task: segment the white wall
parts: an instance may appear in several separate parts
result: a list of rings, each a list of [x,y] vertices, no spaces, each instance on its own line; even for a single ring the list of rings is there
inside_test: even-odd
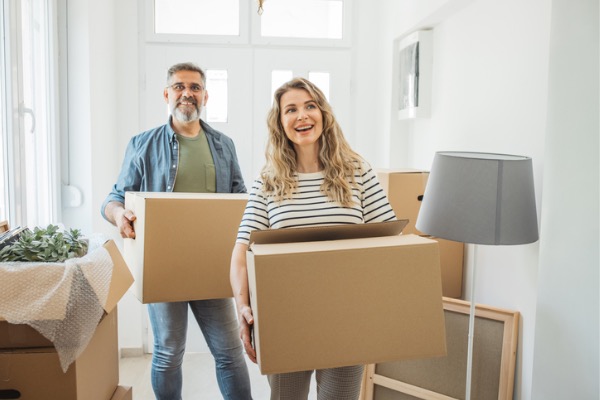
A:
[[[83,192],[83,203],[79,208],[62,208],[62,221],[65,225],[82,229],[85,234],[102,234],[115,240],[122,250],[122,241],[115,228],[103,219],[100,214],[101,205],[116,179],[127,143],[133,132],[138,132],[138,89],[139,85],[137,44],[138,40],[137,25],[138,27],[137,0],[109,0],[101,2],[89,0],[67,0],[68,61],[69,155],[69,183]],[[121,347],[141,349],[144,336],[142,329],[142,305],[128,292],[119,304],[119,343]]]
[[[553,5],[561,10],[565,19],[551,20],[552,9],[550,0],[380,0],[375,3],[354,1],[355,41],[352,66],[356,132],[353,142],[357,150],[376,166],[429,168],[436,150],[473,150],[527,155],[533,158],[541,236],[540,243],[525,246],[481,247],[476,262],[478,270],[476,301],[522,312],[514,399],[560,399],[555,390],[550,395],[541,388],[549,382],[571,388],[578,384],[586,395],[567,398],[598,398],[598,385],[582,378],[592,373],[591,379],[598,379],[598,93],[597,0],[572,0],[578,4],[595,5],[595,13],[568,14],[568,0],[555,0]],[[99,217],[99,206],[116,177],[128,137],[140,130],[138,101],[139,63],[137,44],[138,18],[137,0],[69,1],[69,60],[70,126],[76,148],[71,148],[73,183],[84,192],[84,207],[63,210],[66,225],[83,226],[87,232],[102,232],[114,236],[116,231]],[[433,28],[433,105],[431,118],[399,122],[390,108],[393,41],[416,28]],[[585,17],[596,27],[595,46],[584,59],[595,69],[595,108],[585,111],[582,125],[576,125],[568,118],[555,118],[561,111],[580,112],[584,103],[563,102],[569,88],[559,87],[561,71],[548,49],[575,49],[572,58],[582,59],[577,39],[560,46],[560,36],[569,32],[561,26]],[[142,347],[142,306],[128,295],[120,304],[120,347]],[[559,338],[571,347],[560,352],[551,347]],[[586,87],[588,77],[581,74],[574,87]],[[575,151],[559,156],[559,150],[576,145]],[[581,163],[595,161],[595,169]],[[591,219],[573,211],[589,212]],[[572,235],[565,247],[564,234]],[[579,217],[581,222],[574,223],[572,216]],[[580,202],[582,191],[587,202]],[[586,95],[592,106],[594,97]],[[468,260],[468,271],[474,260]]]
[[[598,288],[600,259],[598,251],[599,189],[599,55],[598,0],[552,0],[552,25],[550,39],[550,58],[546,147],[545,151],[542,223],[533,370],[532,399],[599,399],[599,292]]]
[[[391,29],[381,28],[388,43],[418,28],[433,28],[433,46],[432,113],[428,119],[398,121],[390,109],[390,129],[389,154],[390,166],[429,169],[436,150],[482,151],[526,155],[533,158],[541,239],[533,245],[503,247],[479,246],[478,251],[475,301],[519,311],[521,315],[514,399],[531,399],[598,398],[598,44],[598,2],[577,1],[578,5],[587,4],[588,11],[564,14],[570,2],[564,1],[559,12],[566,16],[552,21],[553,43],[565,33],[565,28],[556,30],[555,23],[578,27],[584,14],[588,16],[586,22],[596,28],[594,41],[580,46],[581,38],[574,34],[562,39],[571,52],[559,51],[552,61],[565,60],[565,68],[580,62],[588,67],[571,88],[572,77],[566,69],[558,78],[566,88],[548,100],[548,74],[552,3],[546,0],[414,1],[385,3],[383,12]],[[582,101],[570,102],[568,108],[559,106],[583,87],[589,88]],[[567,268],[567,260],[575,260],[581,267],[573,277],[573,263]],[[574,133],[572,119],[585,116]],[[558,329],[562,318],[574,325]],[[466,274],[467,278],[474,264],[469,256]],[[556,136],[561,140],[546,146],[546,141]],[[565,247],[564,233],[574,235]],[[465,298],[472,298],[467,279]],[[574,150],[566,153],[560,150],[570,145]],[[560,350],[555,347],[562,342],[569,346]],[[596,77],[590,78],[590,69],[594,70]],[[547,176],[546,164],[552,167]],[[590,57],[581,58],[582,51]],[[563,190],[572,187],[568,194]]]
[[[541,194],[543,171],[546,120],[548,53],[550,18],[550,3],[545,0],[511,0],[500,2],[493,0],[480,0],[469,3],[448,1],[444,6],[457,5],[453,12],[445,12],[442,19],[429,25],[433,30],[432,117],[420,120],[395,121],[395,113],[391,115],[392,135],[390,145],[391,166],[429,169],[436,151],[447,150],[479,151],[531,156],[533,160],[538,209],[542,202]],[[465,298],[470,300],[470,272],[474,262],[477,266],[475,302],[516,310],[521,313],[515,392],[515,399],[527,399],[531,390],[539,244],[505,247],[479,246],[477,261],[468,253],[465,274]],[[419,26],[419,21],[428,18],[418,14],[412,25]],[[402,15],[406,10],[401,7],[396,10],[396,15]],[[398,157],[394,157],[394,149],[402,149]],[[398,35],[404,34],[403,27],[398,27]]]
[[[354,46],[352,54],[352,88],[354,116],[354,137],[348,138],[354,149],[358,152],[375,167],[382,166],[385,153],[382,147],[373,144],[378,143],[385,143],[384,139],[390,131],[385,129],[385,108],[373,106],[385,103],[385,80],[377,79],[384,70],[384,63],[381,58],[388,48],[386,40],[381,40],[381,29],[384,25],[380,23],[381,19],[381,8],[373,7],[372,3],[367,1],[355,1],[355,7],[353,15],[353,38]]]

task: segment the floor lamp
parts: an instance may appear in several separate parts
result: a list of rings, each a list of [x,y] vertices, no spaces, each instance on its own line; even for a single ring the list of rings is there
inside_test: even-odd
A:
[[[435,155],[416,225],[418,230],[432,236],[460,242],[473,244],[476,256],[477,245],[514,245],[532,243],[538,240],[538,230],[532,166],[532,161],[530,157],[500,154],[465,152],[439,152]],[[470,271],[471,287],[465,399],[470,400],[473,352],[475,305],[475,257]]]

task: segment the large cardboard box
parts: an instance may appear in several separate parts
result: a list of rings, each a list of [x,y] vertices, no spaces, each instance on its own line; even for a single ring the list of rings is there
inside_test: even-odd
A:
[[[134,212],[137,218],[134,224],[136,239],[124,239],[124,256],[135,277],[133,294],[143,303],[183,301],[232,297],[229,275],[231,256],[238,230],[248,198],[248,194],[178,193],[127,192],[124,206]]]
[[[422,232],[418,231],[415,226],[425,190],[429,175],[427,171],[412,169],[377,169],[378,179],[387,195],[388,199],[398,218],[405,218],[410,221],[403,232],[427,236]],[[447,297],[462,298],[463,274],[464,244],[439,238],[430,238],[440,242],[440,261],[442,272],[442,285],[443,295]]]
[[[128,386],[118,386],[113,394],[113,395],[110,400],[132,400],[132,387]]]
[[[359,225],[279,230],[255,232],[261,238],[255,242],[253,233],[247,255],[250,298],[255,320],[253,332],[260,370],[264,374],[278,373],[372,363],[413,358],[441,356],[446,354],[438,242],[415,235],[399,235],[386,232],[389,223]],[[349,229],[355,231],[368,230],[371,237],[341,239]],[[329,240],[311,241],[308,230],[313,230]],[[280,235],[286,236],[287,243],[281,243]],[[295,232],[298,239],[304,242],[294,241]],[[373,233],[373,228],[381,231]]]
[[[110,240],[103,245],[107,250],[112,260],[113,264],[108,294],[106,303],[103,307],[106,314],[110,313],[116,306],[118,302],[131,286],[133,282],[133,277],[126,264],[119,250],[114,241]],[[20,348],[51,347],[53,346],[52,342],[47,339],[36,330],[28,325],[22,324],[9,324],[0,314],[0,349]],[[64,309],[60,315],[44,315],[45,319],[56,319],[64,317]],[[57,264],[52,268],[64,268],[64,266]]]
[[[10,398],[28,400],[47,400],[51,399],[70,400],[106,400],[111,398],[118,384],[119,374],[118,366],[117,319],[117,313],[116,308],[102,319],[88,345],[83,352],[69,367],[65,374],[62,370],[58,355],[53,347],[35,348],[7,349],[0,351],[0,398]]]

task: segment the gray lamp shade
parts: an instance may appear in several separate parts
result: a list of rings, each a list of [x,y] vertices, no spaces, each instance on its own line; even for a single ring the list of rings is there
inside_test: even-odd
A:
[[[439,152],[435,155],[416,225],[417,229],[427,234],[445,239],[467,243],[493,245],[513,245],[531,243],[538,240],[538,231],[532,165],[531,157],[485,153],[459,152]]]

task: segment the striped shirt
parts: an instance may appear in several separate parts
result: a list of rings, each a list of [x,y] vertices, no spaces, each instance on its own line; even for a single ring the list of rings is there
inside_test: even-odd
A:
[[[311,226],[381,222],[395,220],[396,216],[389,203],[386,195],[379,183],[375,173],[368,164],[363,162],[362,168],[357,167],[354,172],[355,184],[352,189],[354,204],[348,207],[344,207],[338,202],[331,201],[320,189],[324,181],[324,173],[297,173],[298,182],[296,190],[290,197],[278,202],[273,194],[266,195],[263,191],[263,181],[259,178],[254,181],[249,195],[249,199],[239,228],[236,243],[249,244],[250,233],[255,230],[305,227]]]

